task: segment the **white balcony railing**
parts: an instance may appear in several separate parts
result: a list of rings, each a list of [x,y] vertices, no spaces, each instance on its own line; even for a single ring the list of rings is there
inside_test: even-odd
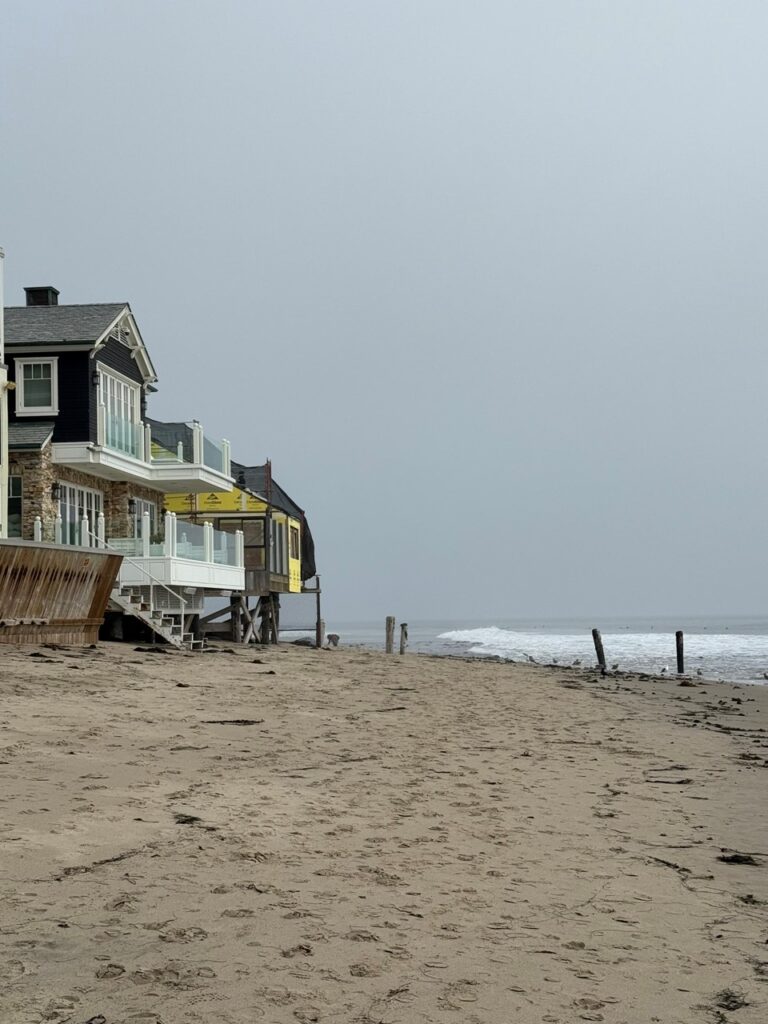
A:
[[[231,534],[215,530],[210,523],[196,524],[177,519],[175,513],[167,512],[164,517],[164,530],[159,540],[151,531],[150,513],[145,512],[142,517],[140,537],[122,538],[107,537],[106,522],[103,514],[98,515],[94,532],[88,517],[84,516],[80,521],[77,531],[77,542],[84,547],[105,547],[130,558],[172,558],[230,567],[240,569],[244,568],[244,546],[242,530]],[[54,542],[60,544],[65,540],[61,517],[57,517],[54,523]],[[34,526],[34,540],[42,541],[42,521],[37,516]]]
[[[166,439],[153,434],[151,425],[140,422],[134,422],[110,415],[103,404],[98,404],[97,443],[108,449],[128,455],[142,462],[158,465],[169,464],[190,464],[207,467],[227,477],[231,477],[231,455],[229,442],[224,440],[217,444],[205,435],[202,425],[196,422],[183,425],[185,438],[170,446]]]

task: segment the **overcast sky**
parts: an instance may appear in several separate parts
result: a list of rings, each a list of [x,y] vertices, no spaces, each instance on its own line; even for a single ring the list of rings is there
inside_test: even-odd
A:
[[[273,460],[275,477],[307,512],[317,543],[328,621],[384,617],[506,620],[513,616],[768,612],[768,234],[768,62],[766,1],[648,0],[589,2],[546,0],[305,0],[93,0],[1,0],[0,242],[6,249],[6,301],[21,305],[24,285],[54,284],[63,303],[129,300],[161,378],[151,411],[159,418],[199,418],[211,435],[228,437],[240,462]]]

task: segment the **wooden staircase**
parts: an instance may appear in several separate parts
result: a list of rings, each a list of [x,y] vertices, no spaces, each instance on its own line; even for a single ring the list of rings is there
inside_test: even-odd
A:
[[[149,604],[139,588],[118,584],[112,592],[110,599],[113,610],[118,610],[137,619],[149,627],[155,634],[177,649],[197,652],[205,647],[205,640],[195,638],[193,633],[184,632],[182,616],[159,608],[154,608]]]

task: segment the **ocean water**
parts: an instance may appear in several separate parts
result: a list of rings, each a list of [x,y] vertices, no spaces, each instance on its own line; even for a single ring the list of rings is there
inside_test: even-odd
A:
[[[685,634],[685,673],[696,674],[698,669],[706,679],[765,684],[764,673],[768,673],[768,619],[753,617],[712,619],[679,617],[675,619],[635,619],[595,621],[573,620],[532,621],[499,619],[495,622],[417,622],[409,624],[409,652],[477,657],[498,657],[513,661],[527,661],[529,657],[540,663],[570,664],[578,659],[586,667],[596,664],[591,634],[592,625],[600,628],[608,665],[618,663],[620,670],[660,673],[665,666],[670,674],[676,673],[675,630],[682,629]],[[327,630],[340,634],[342,644],[384,649],[384,621],[377,623],[328,623]],[[399,626],[396,635],[396,650],[399,636]],[[291,633],[282,638],[292,639]]]

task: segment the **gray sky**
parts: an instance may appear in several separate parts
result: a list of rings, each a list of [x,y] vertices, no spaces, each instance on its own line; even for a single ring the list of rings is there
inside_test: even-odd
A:
[[[241,462],[273,459],[276,478],[308,512],[317,542],[329,618],[465,618],[602,614],[767,612],[768,297],[767,186],[768,5],[763,0],[626,2],[391,0],[335,2],[2,0],[0,205],[8,303],[19,304],[24,284],[55,284],[64,302],[129,300],[161,377],[152,412],[160,418],[199,418],[213,436],[227,436]]]

